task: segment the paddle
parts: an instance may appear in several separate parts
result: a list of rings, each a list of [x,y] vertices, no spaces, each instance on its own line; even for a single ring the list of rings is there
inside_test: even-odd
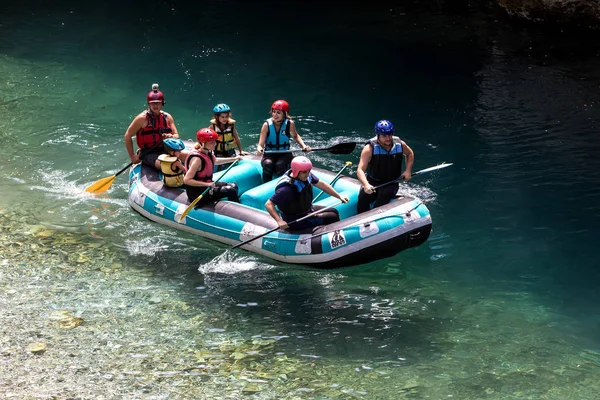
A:
[[[190,204],[182,214],[179,219],[178,221],[180,224],[187,215],[202,198],[214,185],[215,184],[221,180],[232,167],[236,165],[239,160],[235,160],[221,175],[213,184],[212,186],[208,186],[201,194],[201,195],[194,200]]]
[[[411,177],[425,173],[448,167],[454,164],[452,163],[445,163],[444,161],[444,163],[431,167],[421,170],[411,174]],[[399,182],[403,180],[403,178],[399,178],[394,180],[374,187],[374,191],[382,187],[395,183]]]
[[[126,170],[133,165],[133,162],[129,163],[129,164],[112,176],[100,179],[85,189],[86,192],[95,193],[93,194],[99,193],[103,193],[107,191],[110,187],[118,175],[122,174]],[[148,151],[152,150],[164,143],[160,142],[152,146]]]
[[[109,189],[116,177],[133,165],[133,162],[129,163],[129,164],[112,176],[100,179],[85,189],[86,192],[94,193],[94,194],[107,192],[106,191]]]
[[[311,152],[318,151],[327,151],[333,154],[349,154],[353,152],[357,144],[356,142],[347,142],[345,143],[339,143],[335,145],[329,147],[323,148],[315,148],[311,149]],[[290,149],[292,150],[272,151],[265,151],[264,155],[275,154],[283,154],[295,152],[303,150],[299,149]]]
[[[327,210],[336,207],[344,202],[340,201],[334,204],[315,211],[310,213],[305,216],[295,220],[288,223],[287,222],[288,226],[297,223]],[[276,227],[250,239],[249,239],[231,247],[230,250],[232,250],[249,243],[255,240],[265,236],[270,233],[274,232],[280,229],[279,227]]]
[[[352,165],[352,162],[347,161],[345,165],[344,166],[333,179],[330,184],[332,187],[339,178],[342,173],[348,166]],[[312,203],[314,204],[320,197],[324,192],[322,191],[313,199]]]

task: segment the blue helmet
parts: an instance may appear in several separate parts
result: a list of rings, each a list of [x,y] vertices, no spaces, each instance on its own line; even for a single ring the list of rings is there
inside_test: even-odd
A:
[[[181,151],[185,149],[185,145],[181,139],[172,138],[168,138],[168,139],[163,140],[163,142],[166,148],[171,150],[174,151]]]
[[[375,133],[378,135],[392,135],[396,132],[395,131],[393,124],[388,120],[379,120],[375,125]]]
[[[215,113],[221,113],[230,112],[230,108],[227,104],[221,103],[214,106],[213,111]]]

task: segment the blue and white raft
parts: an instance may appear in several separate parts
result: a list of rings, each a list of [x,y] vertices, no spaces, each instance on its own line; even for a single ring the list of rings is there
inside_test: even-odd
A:
[[[394,201],[384,206],[357,215],[356,206],[360,184],[355,178],[342,177],[333,184],[336,190],[350,199],[349,203],[336,206],[342,220],[331,224],[294,232],[277,230],[244,245],[240,248],[283,262],[321,268],[335,268],[361,264],[393,256],[405,249],[418,246],[427,240],[430,234],[432,221],[429,210],[419,198],[399,193]],[[191,210],[182,221],[178,221],[190,203],[183,189],[163,186],[161,172],[140,164],[135,165],[130,169],[129,202],[133,209],[150,220],[230,245],[235,245],[276,228],[277,224],[265,209],[265,203],[274,192],[278,179],[262,184],[260,160],[257,156],[246,156],[236,165],[228,171],[223,181],[238,183],[241,204],[222,200],[208,203],[199,208]],[[322,180],[330,183],[336,175],[332,172],[313,167],[312,172]],[[330,206],[340,201],[325,194],[315,204]],[[314,188],[314,196],[320,193],[320,189]],[[217,179],[222,172],[217,172],[213,179]]]

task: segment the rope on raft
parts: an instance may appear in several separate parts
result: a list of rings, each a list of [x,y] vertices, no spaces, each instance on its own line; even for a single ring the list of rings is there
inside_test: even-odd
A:
[[[345,229],[358,227],[364,224],[363,222],[346,225],[337,229],[329,230],[308,236],[301,239],[295,238],[271,237],[268,239],[282,241],[295,242],[299,240],[303,243],[314,238]],[[188,218],[193,221],[212,228],[216,230],[219,230],[237,235],[241,235],[242,232],[239,232],[235,230],[228,229],[210,224],[192,217],[188,214],[185,218]],[[407,216],[419,207],[425,203],[419,202],[416,206],[405,212],[385,215],[385,218],[392,217],[402,217]],[[176,211],[169,207],[148,196],[145,198],[153,200],[156,204],[160,204],[166,209],[172,212],[176,215]],[[378,219],[376,219],[371,222],[374,222]]]

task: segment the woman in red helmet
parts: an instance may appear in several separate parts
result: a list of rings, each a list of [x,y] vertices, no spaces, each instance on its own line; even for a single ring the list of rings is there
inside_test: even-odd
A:
[[[323,207],[324,206],[312,206],[313,194],[312,186],[315,186],[331,196],[340,199],[344,204],[349,201],[348,197],[340,195],[334,188],[311,173],[312,165],[311,161],[302,155],[293,159],[291,163],[291,170],[284,173],[277,185],[275,192],[265,204],[265,208],[276,221],[281,229],[300,230],[315,226],[328,224],[339,221],[339,215],[336,209],[327,210],[294,224],[287,224]],[[280,212],[276,211],[276,205]]]
[[[293,156],[291,152],[275,153],[268,154],[269,151],[277,152],[290,150],[290,138],[293,138],[301,147],[303,151],[308,152],[312,149],[305,144],[298,133],[294,123],[289,114],[289,104],[284,100],[276,100],[271,107],[271,118],[266,120],[261,129],[257,150],[257,154],[263,156],[261,163],[263,171],[263,183],[272,180],[274,172],[279,176],[289,169]]]
[[[172,116],[161,109],[165,103],[164,96],[162,92],[158,90],[158,84],[152,84],[152,90],[147,95],[148,109],[136,116],[129,126],[124,136],[125,145],[130,158],[133,163],[137,163],[141,162],[160,170],[160,162],[158,159],[159,155],[164,154],[163,139],[170,138],[180,138]],[[136,142],[139,148],[139,155],[134,152],[132,140],[133,135],[136,137]]]
[[[201,195],[207,187],[211,188],[209,192],[203,196],[199,203],[201,205],[207,202],[226,198],[231,201],[239,202],[237,183],[220,182],[214,183],[212,179],[215,165],[230,163],[241,158],[242,156],[217,158],[213,153],[218,135],[215,131],[209,128],[202,128],[197,132],[196,136],[198,142],[193,149],[188,155],[185,161],[185,166],[187,170],[183,180],[189,201],[191,202]]]

